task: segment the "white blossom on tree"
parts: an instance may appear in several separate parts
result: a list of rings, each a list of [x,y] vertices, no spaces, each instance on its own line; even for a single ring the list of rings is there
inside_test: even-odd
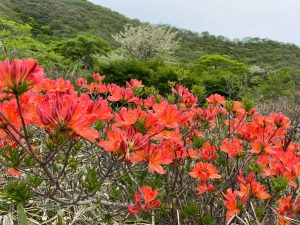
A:
[[[129,55],[139,60],[143,60],[151,58],[162,57],[171,57],[174,53],[179,47],[179,41],[177,38],[177,33],[170,28],[166,26],[160,25],[153,25],[145,24],[147,25],[135,26],[131,26],[129,25],[125,26],[125,30],[116,35],[113,36],[114,39],[121,44],[121,46],[125,51]]]

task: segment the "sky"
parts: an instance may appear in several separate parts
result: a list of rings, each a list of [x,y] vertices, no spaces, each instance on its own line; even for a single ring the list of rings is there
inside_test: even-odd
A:
[[[296,44],[300,47],[300,0],[89,0],[92,2],[104,6],[120,13],[130,18],[157,24],[169,24],[177,27],[199,32],[207,31],[212,34],[217,35],[221,35],[232,39],[237,38],[241,39],[247,37],[254,37],[267,38],[283,42]]]

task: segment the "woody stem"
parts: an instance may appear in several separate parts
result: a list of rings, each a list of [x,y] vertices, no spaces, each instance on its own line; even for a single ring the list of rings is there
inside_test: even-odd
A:
[[[25,123],[24,117],[23,117],[21,105],[19,96],[17,95],[16,94],[16,99],[18,110],[19,115],[21,120],[22,126],[24,133],[24,138],[28,147],[28,149],[31,154],[37,162],[42,163],[40,159],[34,154],[30,141],[29,135],[28,134],[27,127]]]
[[[54,176],[50,171],[46,165],[40,160],[34,152],[31,145],[30,140],[28,133],[28,131],[25,122],[22,112],[22,110],[19,96],[17,95],[16,94],[16,99],[17,103],[18,111],[21,121],[23,130],[24,131],[25,141],[28,147],[28,149],[33,158],[37,161],[44,170],[51,181],[57,185],[58,183]]]

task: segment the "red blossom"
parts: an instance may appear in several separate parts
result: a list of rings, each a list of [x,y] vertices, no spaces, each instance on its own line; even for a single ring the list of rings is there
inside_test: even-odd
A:
[[[200,179],[200,183],[197,189],[199,194],[201,194],[206,191],[209,190],[214,190],[214,187],[211,185],[207,186],[206,183],[209,179],[219,179],[222,177],[219,173],[219,172],[213,164],[209,163],[198,162],[193,168],[191,172],[189,172],[189,175],[197,179]]]
[[[254,180],[255,176],[254,173],[252,173],[245,179],[242,172],[240,170],[240,173],[237,179],[239,183],[240,190],[238,193],[240,197],[245,199],[246,198],[251,196],[252,195],[256,197],[264,200],[270,198],[270,194],[265,191],[266,187],[263,185]]]
[[[241,208],[237,199],[238,195],[237,191],[232,192],[232,189],[229,188],[226,193],[227,194],[223,194],[226,200],[225,200],[224,204],[228,211],[227,210],[226,216],[226,220],[229,221],[231,217],[240,212],[241,210]]]
[[[33,59],[23,59],[25,60],[17,59],[13,60],[11,64],[10,63],[8,57],[4,62],[0,62],[0,86],[4,87],[6,92],[7,91],[14,94],[18,94],[18,95],[22,94],[26,91],[33,88],[33,87],[41,82],[45,75],[42,68],[38,66],[37,62]]]
[[[184,197],[187,189],[186,197],[193,198],[193,194],[189,188],[203,195],[194,198],[198,202],[205,203],[210,202],[214,216],[220,210],[220,193],[227,189],[224,204],[227,210],[226,217],[227,221],[245,208],[247,213],[253,212],[247,209],[251,201],[257,207],[265,206],[267,198],[270,207],[274,207],[277,213],[279,224],[290,224],[285,217],[298,218],[300,211],[300,202],[296,193],[299,188],[300,166],[300,154],[299,143],[294,143],[290,138],[288,130],[291,126],[291,120],[282,113],[272,113],[267,116],[258,113],[250,107],[239,101],[226,102],[225,98],[217,93],[206,98],[208,103],[202,108],[197,99],[186,87],[177,84],[172,90],[172,103],[161,95],[157,94],[143,98],[146,94],[141,81],[133,79],[124,86],[102,83],[105,77],[97,73],[92,76],[94,81],[89,83],[85,78],[78,78],[75,83],[81,88],[74,89],[74,84],[61,78],[55,79],[44,78],[43,70],[33,59],[15,60],[11,63],[8,59],[0,63],[0,132],[1,162],[13,161],[5,164],[3,179],[16,179],[23,173],[30,174],[32,170],[27,168],[28,158],[38,149],[36,157],[29,158],[38,161],[32,166],[43,165],[38,173],[42,176],[43,166],[48,170],[48,158],[55,163],[68,157],[64,152],[69,146],[57,146],[57,151],[46,153],[54,140],[48,140],[58,134],[67,139],[71,137],[76,142],[75,151],[70,148],[70,155],[77,154],[77,146],[84,150],[90,155],[94,154],[90,162],[104,167],[111,162],[101,163],[103,158],[108,159],[112,158],[117,161],[116,166],[112,164],[112,169],[106,168],[99,175],[109,174],[105,179],[112,175],[117,185],[118,177],[125,175],[134,182],[127,182],[127,178],[121,183],[136,186],[140,181],[147,182],[154,181],[173,193],[170,187],[175,188],[174,193]],[[134,214],[155,209],[161,204],[157,198],[158,190],[145,186],[134,194],[134,205],[128,206],[129,212]],[[52,171],[55,179],[60,166]],[[172,199],[166,201],[174,207]],[[71,167],[66,165],[65,171],[69,171]],[[192,185],[194,180],[198,185]],[[169,193],[164,193],[167,199]],[[235,174],[241,169],[237,177]],[[182,203],[179,196],[178,203]],[[63,199],[68,196],[59,196]],[[47,184],[51,183],[51,178]]]
[[[105,76],[101,75],[98,73],[94,73],[92,76],[92,77],[94,80],[94,81],[98,82],[102,82],[105,78]]]
[[[152,210],[156,208],[160,205],[160,200],[155,200],[155,197],[156,199],[158,193],[158,189],[152,190],[152,188],[148,186],[143,186],[140,190],[140,192],[142,196],[143,199],[141,199],[139,192],[135,192],[134,198],[135,206],[130,205],[129,207],[128,205],[128,211],[131,213],[135,214],[140,212]]]
[[[230,158],[240,155],[243,151],[242,140],[239,139],[235,137],[234,136],[231,140],[228,138],[224,139],[221,144],[221,147],[220,147],[222,151],[227,153]]]
[[[143,82],[136,79],[131,79],[130,82],[126,82],[126,86],[129,88],[133,88],[136,87],[141,88],[139,87],[143,87],[145,86],[141,83]]]
[[[214,94],[212,95],[207,98],[206,99],[207,102],[211,103],[220,104],[224,105],[225,103],[225,98],[222,96],[218,94]]]
[[[90,126],[96,120],[96,115],[87,114],[82,111],[81,105],[79,101],[73,96],[68,95],[64,95],[59,97],[55,97],[44,95],[37,106],[36,111],[40,119],[41,125],[47,128],[57,130],[63,132],[70,133],[70,134],[74,133],[83,137],[90,141],[96,141],[99,137],[98,132]]]
[[[80,78],[76,79],[76,84],[80,87],[86,87],[87,83],[87,80],[83,78]]]
[[[163,146],[159,146],[151,145],[150,149],[149,147],[148,159],[148,163],[149,171],[152,173],[156,172],[160,174],[164,174],[166,173],[162,166],[164,163],[164,165],[172,163],[174,155],[173,153],[169,151],[165,148]]]
[[[158,119],[159,124],[163,125],[168,128],[176,128],[181,124],[188,118],[188,114],[187,113],[183,113],[182,110],[178,110],[177,106],[169,104],[167,101],[164,101],[159,104],[153,104],[154,114]]]
[[[218,154],[216,152],[216,146],[213,145],[213,146],[208,142],[206,142],[199,153],[199,155],[202,159],[206,161],[210,161],[215,160],[218,156]]]

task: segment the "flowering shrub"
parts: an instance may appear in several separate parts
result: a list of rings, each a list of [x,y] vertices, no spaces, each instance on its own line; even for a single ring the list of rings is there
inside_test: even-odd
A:
[[[159,224],[224,224],[228,223],[245,224],[286,224],[299,223],[300,212],[299,189],[300,161],[299,144],[294,142],[287,134],[291,120],[281,113],[272,113],[268,116],[263,116],[257,112],[250,101],[226,101],[222,96],[215,94],[206,99],[206,103],[200,106],[197,98],[185,87],[178,85],[172,88],[172,92],[165,97],[152,93],[140,81],[134,80],[127,82],[125,87],[104,83],[105,77],[98,74],[93,75],[93,83],[79,77],[74,87],[69,80],[44,78],[43,69],[32,59],[23,60],[5,61],[0,64],[1,103],[0,108],[0,134],[2,175],[1,180],[1,211],[8,219],[18,207],[18,218],[23,205],[30,221],[44,221],[51,223],[55,220],[69,224],[88,224],[113,223],[113,221],[146,221]]]

